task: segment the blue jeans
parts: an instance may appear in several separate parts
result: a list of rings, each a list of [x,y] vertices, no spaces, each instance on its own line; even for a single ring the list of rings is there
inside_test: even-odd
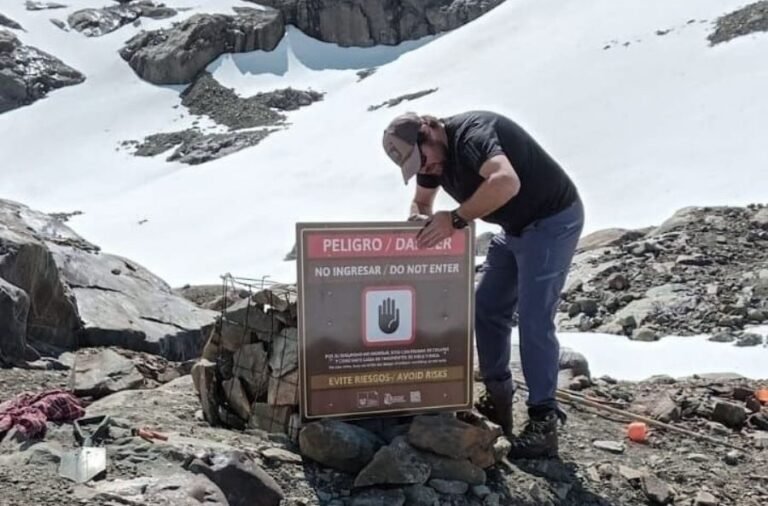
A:
[[[494,399],[511,402],[515,389],[510,368],[510,335],[514,313],[518,311],[522,369],[529,392],[528,406],[531,413],[558,409],[555,395],[557,387],[559,355],[559,343],[555,333],[554,319],[561,293],[584,224],[584,209],[581,201],[577,200],[571,206],[552,216],[533,222],[518,235],[501,232],[492,239],[476,292],[476,340],[480,369],[488,392]]]

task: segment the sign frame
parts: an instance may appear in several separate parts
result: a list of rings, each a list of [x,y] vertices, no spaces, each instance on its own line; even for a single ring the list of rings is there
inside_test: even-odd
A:
[[[310,323],[307,316],[308,303],[306,299],[308,282],[305,276],[308,269],[306,264],[309,259],[309,235],[326,233],[341,234],[360,234],[364,233],[403,234],[414,235],[425,226],[423,222],[401,221],[362,222],[296,222],[297,309],[299,384],[299,410],[303,420],[330,419],[358,419],[385,416],[408,416],[425,413],[468,411],[472,409],[474,396],[475,298],[475,227],[472,223],[463,229],[454,231],[453,237],[464,234],[464,252],[461,257],[449,256],[463,266],[462,283],[466,282],[466,316],[466,328],[459,342],[466,345],[466,359],[460,364],[463,369],[462,388],[464,396],[462,402],[416,406],[411,405],[397,406],[384,405],[377,409],[361,411],[344,411],[325,413],[310,412],[309,396],[313,393],[312,380],[307,371],[308,359],[307,333]],[[383,287],[393,289],[411,289],[415,300],[415,282],[407,277],[391,278],[382,283],[379,276],[372,286],[365,287],[357,297],[364,311],[366,291]],[[434,259],[445,255],[420,250],[418,255],[403,255],[398,258],[382,255],[369,257],[377,261],[411,260],[415,258]],[[368,345],[373,350],[408,345],[410,342],[386,343],[372,343]],[[414,300],[412,309],[414,323],[410,343],[418,338],[415,324],[417,304]],[[365,334],[364,323],[359,326],[361,345]],[[443,368],[447,370],[460,368],[457,362]],[[417,383],[403,383],[399,386],[416,384]],[[363,372],[377,372],[366,368]],[[358,392],[358,397],[369,392]],[[452,283],[459,284],[455,278]],[[364,312],[361,320],[366,318]]]

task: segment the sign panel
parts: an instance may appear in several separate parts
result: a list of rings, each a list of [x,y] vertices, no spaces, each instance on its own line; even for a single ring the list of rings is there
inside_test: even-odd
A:
[[[419,248],[415,238],[422,224],[410,222],[368,223],[297,224],[299,311],[299,358],[301,385],[301,413],[305,418],[370,416],[380,413],[409,413],[470,409],[472,401],[472,354],[474,282],[474,230],[470,226],[431,248]]]

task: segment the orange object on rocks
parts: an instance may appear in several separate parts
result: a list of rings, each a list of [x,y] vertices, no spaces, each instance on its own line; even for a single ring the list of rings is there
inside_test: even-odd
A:
[[[138,436],[150,442],[154,439],[165,441],[168,440],[168,436],[164,434],[150,429],[146,427],[142,427],[135,431]]]
[[[642,422],[633,422],[628,425],[628,429],[627,431],[629,439],[635,442],[645,442],[647,438],[648,428],[646,424]]]
[[[768,404],[768,389],[760,389],[755,392],[755,396],[760,402],[764,404]]]

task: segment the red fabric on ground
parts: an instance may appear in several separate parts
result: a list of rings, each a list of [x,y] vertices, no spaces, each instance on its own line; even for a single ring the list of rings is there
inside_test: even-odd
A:
[[[71,393],[63,390],[54,390],[35,394],[29,393],[19,394],[13,399],[0,404],[0,434],[3,434],[16,426],[24,437],[31,438],[45,435],[48,421],[71,422],[83,416],[85,412],[80,400]]]

